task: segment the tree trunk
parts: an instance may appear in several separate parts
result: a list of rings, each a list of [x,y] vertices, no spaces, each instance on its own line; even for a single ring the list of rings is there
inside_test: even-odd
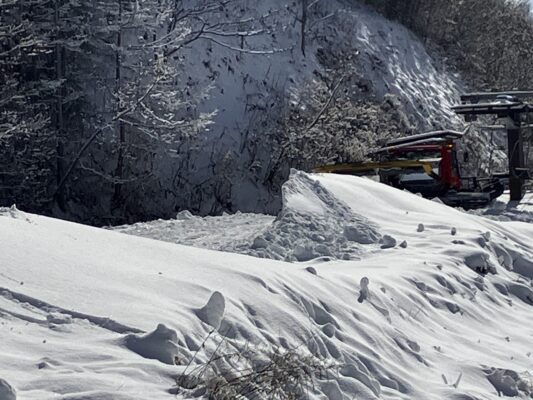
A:
[[[124,164],[126,140],[126,133],[124,123],[119,119],[117,122],[119,136],[119,140],[117,156],[117,162],[114,175],[115,180],[114,185],[114,191],[112,201],[112,210],[121,207],[123,201],[122,190],[122,183],[124,175]],[[119,10],[118,15],[117,47],[115,61],[116,59],[115,71],[116,89],[118,100],[118,113],[123,112],[124,105],[122,103],[120,94],[121,86],[121,65],[122,61],[121,56],[121,48],[123,39],[122,34],[122,0],[118,0]]]
[[[63,49],[60,43],[61,30],[60,23],[60,0],[55,0],[55,8],[54,21],[56,29],[55,62],[56,78],[60,83],[56,92],[56,128],[57,132],[56,159],[56,184],[59,185],[63,177],[65,168],[64,135],[63,97],[63,85],[61,82],[63,79]],[[58,191],[55,200],[62,211],[65,211],[65,200],[64,191]]]
[[[306,56],[305,52],[306,42],[306,32],[307,18],[307,14],[308,0],[301,0],[302,7],[301,26],[301,50],[304,57]]]

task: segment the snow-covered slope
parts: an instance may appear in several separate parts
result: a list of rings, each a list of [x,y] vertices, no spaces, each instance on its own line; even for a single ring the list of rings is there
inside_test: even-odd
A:
[[[255,238],[261,237],[264,244],[293,255],[297,246],[307,246],[314,252],[320,243],[335,250],[348,242],[346,261],[335,255],[293,263],[183,246],[60,221],[3,208],[0,220],[0,377],[17,391],[17,399],[173,399],[176,379],[194,355],[193,364],[209,359],[221,341],[212,328],[228,338],[224,343],[236,347],[266,349],[272,346],[313,355],[338,365],[338,373],[316,379],[315,389],[309,388],[310,399],[495,399],[498,392],[527,399],[533,370],[533,287],[533,225],[520,222],[498,222],[465,213],[368,180],[351,176],[309,175],[294,171],[285,188],[284,210],[275,222],[261,221],[261,233],[251,229],[250,252]],[[201,394],[197,391],[181,390],[178,399]],[[230,362],[216,366],[220,374],[230,368]],[[295,221],[300,223],[297,230],[286,229]],[[343,227],[341,216],[348,216]]]
[[[196,87],[212,87],[209,98],[202,105],[202,111],[219,110],[209,131],[180,145],[179,154],[158,159],[153,173],[161,179],[165,200],[155,199],[153,215],[162,215],[161,209],[171,208],[166,214],[171,216],[175,207],[202,215],[215,214],[227,211],[258,212],[276,214],[281,207],[280,187],[288,175],[290,166],[284,166],[271,177],[275,163],[272,159],[272,147],[279,143],[279,131],[284,129],[280,117],[287,113],[287,103],[305,84],[317,79],[317,75],[332,74],[333,65],[345,63],[348,56],[352,57],[353,68],[361,77],[359,84],[367,89],[362,100],[381,102],[387,93],[397,96],[411,122],[421,130],[457,127],[460,121],[449,108],[458,101],[462,88],[461,80],[442,63],[428,55],[422,42],[404,26],[388,20],[354,1],[337,0],[310,2],[306,32],[306,57],[301,52],[300,2],[288,3],[282,0],[242,0],[226,4],[228,19],[266,21],[255,28],[265,30],[264,34],[241,38],[216,38],[238,48],[242,46],[246,49],[276,51],[272,54],[250,54],[228,49],[209,41],[198,41],[184,51],[185,69],[183,82]],[[144,204],[149,205],[154,199],[147,198]],[[162,151],[167,152],[169,147],[164,146]]]

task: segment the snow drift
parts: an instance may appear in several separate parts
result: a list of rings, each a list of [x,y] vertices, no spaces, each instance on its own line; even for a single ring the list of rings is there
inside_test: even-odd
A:
[[[317,181],[312,180],[309,176],[301,172],[293,171],[289,181],[283,186],[283,208],[273,225],[262,234],[254,239],[249,254],[265,257],[290,261],[306,261],[323,256],[336,258],[349,259],[362,250],[360,245],[377,243],[381,237],[376,226],[361,215],[355,213],[345,204],[338,200]]]
[[[72,399],[166,399],[177,393],[180,398],[200,397],[199,391],[176,388],[176,381],[190,361],[192,365],[209,360],[224,335],[233,347],[294,349],[338,364],[338,373],[328,377],[318,377],[308,396],[313,399],[483,399],[503,395],[526,399],[531,392],[533,326],[530,321],[533,302],[532,225],[520,222],[499,222],[464,213],[363,178],[331,175],[308,175],[294,171],[285,190],[285,212],[276,221],[260,222],[260,233],[249,239],[280,233],[272,242],[294,256],[298,241],[312,242],[312,228],[335,239],[314,241],[335,249],[341,238],[351,236],[358,251],[348,261],[320,258],[292,263],[183,246],[60,221],[5,208],[0,212],[0,377],[19,399],[67,398]],[[294,227],[294,241],[282,242],[285,222]],[[341,224],[344,216],[354,229],[347,235]],[[232,369],[229,363],[222,362],[217,371]],[[387,234],[395,242],[380,243]],[[315,246],[313,256],[322,256]]]

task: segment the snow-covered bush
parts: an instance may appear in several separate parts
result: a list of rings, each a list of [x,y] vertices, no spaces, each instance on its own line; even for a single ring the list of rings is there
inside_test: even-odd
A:
[[[339,367],[337,363],[318,358],[312,355],[304,353],[302,349],[295,348],[286,350],[278,348],[262,349],[248,344],[242,345],[221,336],[215,351],[211,354],[206,362],[194,364],[192,359],[183,372],[177,379],[176,393],[183,394],[193,397],[206,397],[213,400],[251,399],[294,400],[303,398],[311,391],[318,380],[330,380],[334,378]]]
[[[412,0],[401,2],[390,0],[364,0],[392,19],[397,19],[427,41],[437,44],[463,73],[467,79],[476,89],[505,90],[516,88],[529,88],[533,77],[533,71],[528,67],[533,60],[531,45],[533,41],[533,19],[530,9],[530,3],[525,0],[514,1],[506,0],[472,0],[466,1],[444,0]]]

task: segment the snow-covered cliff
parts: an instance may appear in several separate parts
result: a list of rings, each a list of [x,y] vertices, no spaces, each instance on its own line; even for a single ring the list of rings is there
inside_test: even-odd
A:
[[[276,213],[281,207],[281,184],[288,177],[290,166],[274,169],[272,154],[285,110],[284,106],[303,85],[330,73],[328,57],[349,57],[352,69],[361,75],[357,83],[362,88],[363,100],[380,102],[388,93],[398,97],[411,124],[421,129],[456,127],[461,123],[449,108],[458,98],[461,88],[460,79],[446,68],[443,63],[430,57],[423,45],[409,30],[356,3],[341,0],[310,2],[305,29],[305,57],[301,49],[301,7],[299,2],[291,3],[281,0],[244,0],[228,6],[229,20],[247,20],[255,17],[257,30],[264,30],[261,34],[242,37],[215,37],[216,41],[235,47],[230,49],[210,40],[202,39],[193,43],[183,54],[187,73],[181,80],[192,86],[203,87],[211,86],[210,96],[202,105],[202,111],[218,111],[209,130],[181,145],[177,155],[162,155],[155,166],[155,175],[161,177],[161,186],[166,192],[166,199],[154,202],[153,207],[170,211],[186,209],[202,214],[215,214],[225,211],[246,211]],[[251,54],[238,48],[261,50],[263,54]]]

